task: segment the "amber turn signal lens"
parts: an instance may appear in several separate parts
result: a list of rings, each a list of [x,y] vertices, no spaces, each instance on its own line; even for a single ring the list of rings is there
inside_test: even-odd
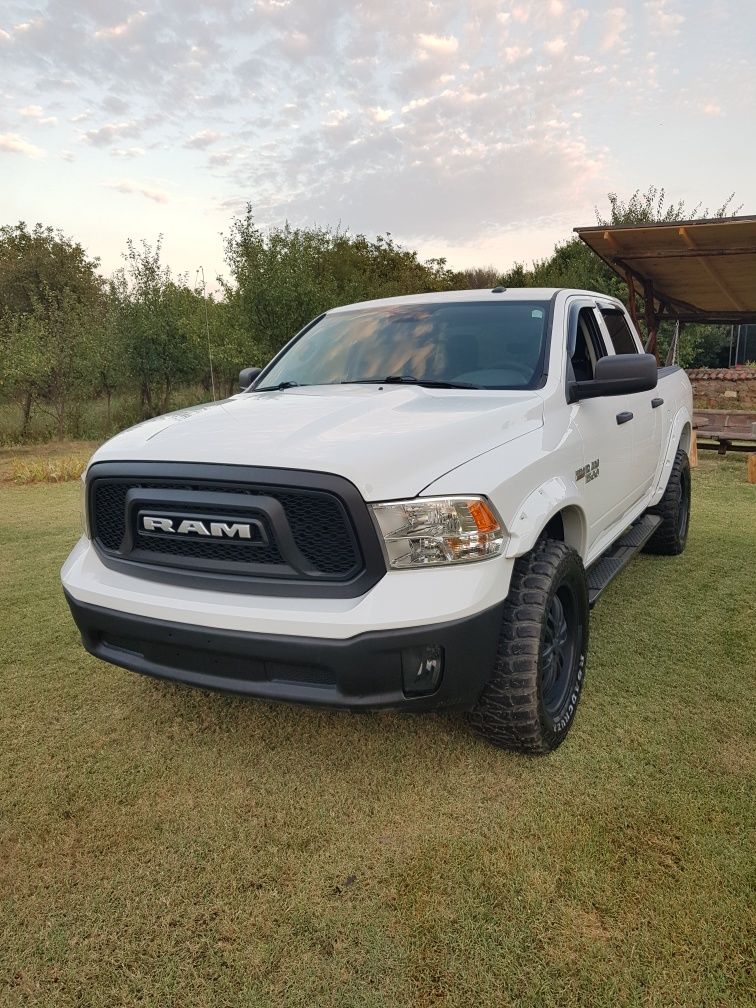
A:
[[[499,524],[492,512],[485,502],[481,500],[473,500],[467,503],[468,509],[472,517],[479,532],[493,532],[499,529]]]

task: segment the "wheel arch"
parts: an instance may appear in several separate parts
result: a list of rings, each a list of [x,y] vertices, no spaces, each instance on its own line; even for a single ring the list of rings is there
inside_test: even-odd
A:
[[[560,509],[553,514],[538,535],[537,539],[546,538],[563,542],[583,556],[586,542],[586,526],[584,514],[580,508],[573,504]]]
[[[688,421],[684,423],[679,440],[678,447],[683,449],[688,454],[690,454],[690,448],[692,437],[692,424]]]
[[[650,501],[651,506],[656,505],[663,495],[667,485],[678,449],[682,448],[689,455],[692,438],[692,419],[690,410],[684,406],[678,410],[671,427],[670,433],[664,454],[664,460],[660,467],[654,492]]]

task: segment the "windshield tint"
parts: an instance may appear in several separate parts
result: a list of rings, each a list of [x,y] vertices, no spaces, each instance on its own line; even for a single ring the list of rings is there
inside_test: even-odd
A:
[[[482,388],[525,389],[538,386],[542,376],[548,302],[537,301],[506,301],[387,306],[336,313],[327,315],[305,332],[261,378],[258,388],[270,388],[286,382],[308,385],[384,380],[388,378],[478,386]]]

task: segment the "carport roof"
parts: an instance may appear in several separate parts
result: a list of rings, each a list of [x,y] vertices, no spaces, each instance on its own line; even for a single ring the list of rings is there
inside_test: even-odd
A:
[[[756,216],[738,217],[630,225],[603,225],[574,229],[581,239],[642,297],[652,284],[654,300],[665,307],[674,318],[688,322],[756,323]]]

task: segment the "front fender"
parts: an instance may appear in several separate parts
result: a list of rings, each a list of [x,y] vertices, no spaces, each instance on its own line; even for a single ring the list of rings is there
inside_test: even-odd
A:
[[[582,507],[579,489],[572,477],[584,460],[582,442],[572,427],[566,433],[561,425],[528,433],[506,445],[480,455],[440,478],[423,491],[423,495],[434,496],[475,493],[483,493],[489,497],[502,518],[509,537],[505,555],[510,559],[521,555],[533,547],[550,519],[558,512],[562,512],[566,543],[585,557],[587,526]]]

